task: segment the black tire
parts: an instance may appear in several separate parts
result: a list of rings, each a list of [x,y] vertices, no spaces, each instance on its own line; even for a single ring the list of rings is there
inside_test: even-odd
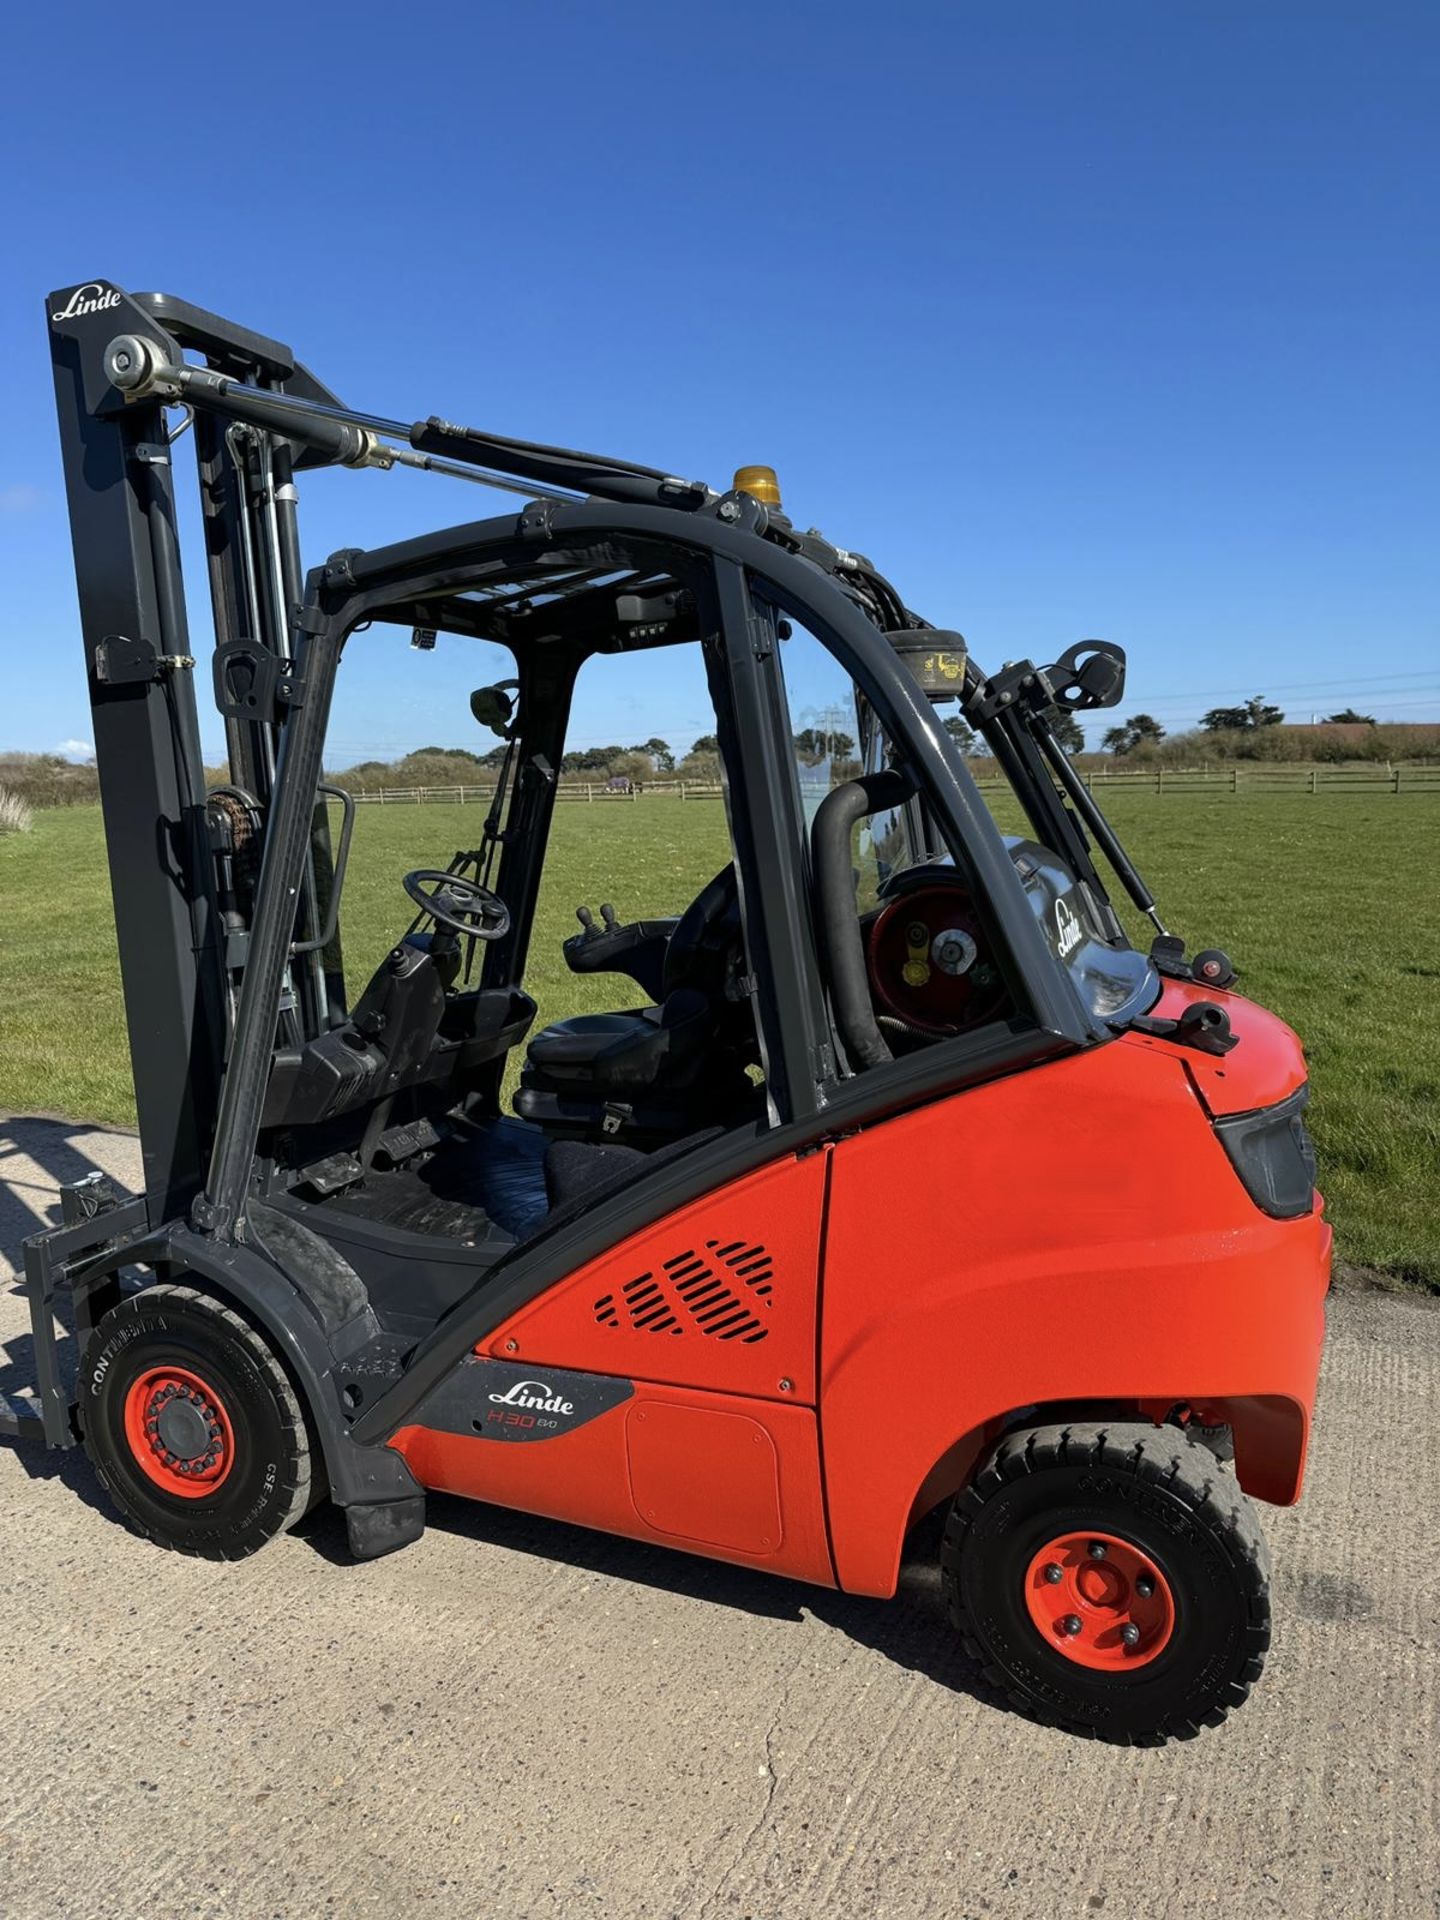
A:
[[[1270,1635],[1268,1554],[1251,1505],[1209,1450],[1174,1430],[1140,1424],[1077,1425],[1019,1431],[1007,1437],[952,1506],[941,1547],[942,1579],[950,1618],[987,1679],[1029,1716],[1075,1733],[1123,1744],[1150,1745],[1193,1736],[1243,1703],[1262,1669]],[[1160,1571],[1174,1601],[1174,1625],[1160,1650],[1132,1671],[1100,1671],[1078,1664],[1036,1625],[1026,1598],[1026,1581],[1037,1555],[1056,1537],[1091,1532],[1126,1542]]]
[[[251,1555],[306,1514],[312,1497],[311,1453],[304,1415],[289,1378],[264,1340],[244,1319],[214,1298],[183,1284],[155,1284],[125,1299],[100,1320],[86,1345],[79,1381],[79,1415],[86,1451],[111,1500],[133,1527],[158,1545],[211,1560],[237,1560]],[[213,1489],[190,1495],[165,1490],[163,1465],[143,1464],[127,1432],[126,1403],[137,1382],[171,1367],[205,1382],[222,1410],[230,1432],[222,1453],[229,1466]],[[204,1417],[186,1411],[187,1432],[204,1433]]]

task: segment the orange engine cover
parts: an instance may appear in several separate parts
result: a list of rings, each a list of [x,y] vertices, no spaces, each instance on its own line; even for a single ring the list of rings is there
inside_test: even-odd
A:
[[[656,1221],[564,1278],[498,1328],[466,1363],[458,1403],[394,1437],[422,1484],[871,1595],[893,1592],[907,1525],[962,1483],[1008,1420],[1065,1418],[1077,1404],[1101,1402],[1161,1421],[1175,1408],[1234,1427],[1240,1485],[1279,1503],[1298,1494],[1321,1349],[1331,1235],[1321,1213],[1272,1219],[1252,1202],[1215,1133],[1210,1114],[1280,1100],[1303,1078],[1303,1055],[1282,1022],[1230,995],[1240,1047],[1213,1061],[1144,1033],[943,1097],[744,1176]]]
[[[581,1269],[504,1323],[484,1346],[496,1358],[543,1361],[548,1365],[812,1404],[815,1396],[815,1325],[826,1156],[820,1152],[801,1159],[787,1157],[714,1192],[643,1230]]]
[[[778,1458],[768,1428],[746,1415],[643,1398],[629,1408],[625,1426],[631,1498],[638,1514],[653,1528],[684,1542],[752,1555],[772,1553],[782,1545],[782,1517]]]
[[[1252,1401],[1265,1420],[1262,1458],[1236,1450],[1241,1482],[1273,1500],[1296,1497],[1318,1372],[1331,1235],[1319,1212],[1295,1219],[1269,1219],[1250,1200],[1216,1137],[1181,1049],[1137,1036],[960,1094],[840,1141],[833,1150],[822,1324],[821,1431],[838,1582],[849,1591],[893,1592],[905,1528],[938,1463],[970,1442],[983,1450],[997,1422],[1026,1408],[1104,1401],[1137,1406]],[[1231,1057],[1225,1088],[1249,1072],[1243,1044]],[[1255,1050],[1282,1095],[1287,1081],[1260,1045]]]

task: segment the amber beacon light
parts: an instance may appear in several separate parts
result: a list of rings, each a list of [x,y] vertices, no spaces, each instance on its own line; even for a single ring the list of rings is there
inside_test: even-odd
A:
[[[735,490],[745,492],[764,504],[778,507],[782,504],[779,483],[774,469],[761,465],[748,465],[736,469],[732,483]]]

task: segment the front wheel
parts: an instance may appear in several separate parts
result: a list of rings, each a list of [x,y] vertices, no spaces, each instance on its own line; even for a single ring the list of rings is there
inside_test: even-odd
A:
[[[155,1284],[127,1298],[100,1319],[82,1357],[78,1401],[86,1452],[112,1500],[134,1527],[159,1545],[206,1558],[229,1561],[249,1556],[305,1514],[312,1496],[311,1458],[305,1419],[288,1375],[257,1331],[223,1303],[187,1285]]]
[[[1268,1556],[1251,1506],[1211,1453],[1174,1429],[1118,1424],[1038,1428],[1009,1435],[951,1509],[942,1547],[942,1576],[950,1618],[989,1679],[1032,1716],[1075,1732],[1124,1744],[1146,1745],[1193,1736],[1242,1703],[1261,1671],[1269,1640]]]

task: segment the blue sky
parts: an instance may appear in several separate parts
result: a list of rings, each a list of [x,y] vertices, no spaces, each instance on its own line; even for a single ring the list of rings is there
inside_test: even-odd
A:
[[[8,26],[0,133],[6,240],[0,322],[7,409],[0,449],[0,573],[5,585],[2,746],[43,750],[87,738],[87,714],[43,327],[44,294],[93,275],[174,292],[285,339],[355,407],[408,419],[430,413],[629,456],[723,483],[739,462],[775,464],[794,517],[870,554],[929,618],[964,630],[981,659],[1051,658],[1076,638],[1101,634],[1130,650],[1130,697],[1175,730],[1211,705],[1263,690],[1299,719],[1350,701],[1385,718],[1440,718],[1436,475],[1440,12],[1433,4],[1108,0],[1105,4],[673,5],[267,6],[129,19],[84,0],[61,11],[18,8]],[[369,635],[347,663],[332,729],[331,764],[472,739],[463,696],[492,666],[456,644],[423,657]],[[473,516],[500,497],[416,475],[315,475],[301,499],[307,558]],[[709,721],[691,669],[655,658],[600,664],[576,735],[588,743],[662,735],[683,748]],[[191,551],[192,624],[204,624],[204,573]]]

